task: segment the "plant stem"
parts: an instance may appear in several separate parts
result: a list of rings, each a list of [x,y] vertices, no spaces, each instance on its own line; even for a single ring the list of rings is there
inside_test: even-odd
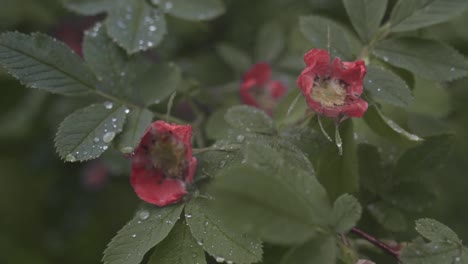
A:
[[[239,145],[231,144],[233,145],[226,145],[219,147],[213,147],[215,146],[210,147],[193,149],[193,154],[199,154],[210,151],[220,151],[229,152],[239,148]]]
[[[396,258],[399,262],[399,254],[398,250],[395,249],[390,246],[389,245],[374,237],[357,228],[358,227],[352,227],[351,232],[357,235],[371,243],[382,250]]]

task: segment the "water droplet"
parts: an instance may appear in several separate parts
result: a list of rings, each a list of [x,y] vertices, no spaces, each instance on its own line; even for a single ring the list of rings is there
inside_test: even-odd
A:
[[[209,222],[207,221],[203,224],[206,226],[210,225],[209,224]]]
[[[240,134],[239,134],[236,139],[238,143],[242,143],[244,141],[245,137],[244,135]]]
[[[368,83],[372,83],[373,81],[372,80],[368,80]]]
[[[233,264],[233,261],[229,261],[231,260],[227,261],[227,264]]]
[[[191,218],[193,216],[190,214],[185,214],[186,219],[187,218]]]
[[[197,241],[197,244],[200,246],[204,245],[203,244],[203,242],[201,241]]]
[[[120,72],[120,76],[122,76],[122,77],[126,75],[126,73],[127,72],[124,71]]]
[[[111,142],[114,138],[115,136],[115,132],[107,132],[105,135],[104,133],[103,140],[106,144],[107,143]]]
[[[132,237],[135,238],[136,236],[136,234],[133,234]]]
[[[456,71],[455,70],[455,68],[453,67],[449,70],[452,72]]]
[[[92,140],[96,143],[97,143],[101,140],[97,137],[96,137]]]
[[[104,102],[104,105],[106,109],[112,109],[113,107],[113,103],[111,102],[108,101]]]
[[[125,29],[126,27],[125,23],[123,21],[119,20],[118,22],[117,20],[117,26],[122,29]]]
[[[152,24],[149,28],[149,30],[153,32],[157,30],[157,27],[153,25]]]
[[[460,262],[461,260],[461,258],[460,257],[456,257],[455,260],[455,262]]]
[[[124,113],[125,111],[125,114],[129,114],[130,113],[130,109],[126,108],[128,109],[125,109]]]
[[[154,45],[154,43],[150,41],[147,43],[148,48],[149,47],[153,47]]]
[[[173,5],[171,2],[166,2],[164,6],[165,10],[167,11],[171,9],[172,9]]]
[[[389,58],[385,56],[383,58],[385,62],[388,62],[389,60]]]
[[[146,210],[139,210],[137,214],[140,219],[143,220],[144,220],[148,219],[149,215],[150,215],[148,211]]]
[[[223,261],[226,260],[222,257],[216,257],[216,261],[219,263],[225,262]]]
[[[220,162],[219,167],[219,168],[223,168],[225,166],[226,162],[226,160],[225,162],[224,160]]]
[[[121,150],[122,153],[127,154],[133,152],[133,148],[128,146],[126,147],[122,147]]]
[[[112,118],[112,120],[111,118],[112,122],[116,122],[117,120],[117,118]]]
[[[71,154],[68,154],[65,159],[67,160],[65,161],[71,162],[75,162],[77,160],[75,156]]]
[[[103,150],[107,150],[108,148],[108,146],[103,146],[102,148]]]
[[[170,220],[166,220],[165,223],[167,224],[171,224],[174,223]]]
[[[159,104],[161,102],[160,99],[156,99],[154,102],[154,104]]]
[[[378,88],[377,91],[380,92],[381,90],[381,88]]]

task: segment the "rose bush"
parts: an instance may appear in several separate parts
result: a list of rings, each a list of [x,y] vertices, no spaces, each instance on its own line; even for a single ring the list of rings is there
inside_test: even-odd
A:
[[[466,35],[463,30],[468,2],[453,0],[425,1],[388,0],[272,1],[191,0],[47,1],[18,0],[5,2],[0,9],[0,84],[2,88],[0,120],[0,202],[3,215],[0,221],[0,263],[95,263],[100,257],[105,264],[203,264],[222,263],[295,264],[299,263],[344,264],[374,263],[447,264],[467,262],[464,190],[466,183],[465,105],[468,70]],[[444,224],[424,216],[433,217],[452,226],[457,233]],[[59,127],[53,141],[50,130]]]

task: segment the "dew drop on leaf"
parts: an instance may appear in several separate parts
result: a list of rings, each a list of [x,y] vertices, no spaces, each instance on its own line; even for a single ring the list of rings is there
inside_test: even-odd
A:
[[[133,150],[133,148],[128,146],[126,147],[122,147],[121,150],[122,153],[127,154],[131,153]]]
[[[223,168],[225,166],[226,162],[226,160],[225,162],[224,160],[220,162],[219,167],[219,168]]]
[[[112,109],[113,107],[113,103],[111,102],[106,101],[105,103],[104,101],[104,105],[106,109]]]
[[[133,234],[132,237],[135,238],[136,236],[136,234]]]
[[[92,140],[96,143],[97,143],[101,140],[97,137],[96,137]]]
[[[139,210],[137,214],[140,219],[143,220],[144,220],[148,219],[149,215],[150,215],[148,211],[146,210]]]
[[[125,114],[129,114],[130,113],[130,109],[126,108],[128,109],[125,109]]]
[[[225,259],[222,257],[216,257],[216,261],[219,263],[222,263]]]
[[[152,24],[149,28],[149,30],[153,32],[157,30],[157,27],[153,25]]]
[[[115,136],[115,132],[108,132],[104,134],[103,139],[104,142],[107,143],[111,142],[114,138]]]
[[[108,148],[108,146],[103,146],[103,150],[107,150]]]
[[[65,159],[67,160],[65,161],[71,162],[75,162],[76,161],[76,157],[74,155],[70,154],[68,154]]]
[[[240,134],[239,134],[236,139],[238,143],[242,143],[244,141],[245,137],[244,135]]]
[[[171,2],[166,2],[164,6],[165,10],[167,11],[171,9],[172,9],[173,5]]]

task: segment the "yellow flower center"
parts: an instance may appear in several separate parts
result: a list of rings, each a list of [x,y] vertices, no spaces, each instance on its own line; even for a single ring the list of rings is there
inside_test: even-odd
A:
[[[345,87],[345,84],[336,79],[317,79],[314,83],[311,96],[315,101],[319,102],[322,106],[331,108],[336,106],[340,106],[345,104],[345,100],[347,95]]]
[[[175,138],[176,137],[169,133],[164,133],[156,136],[157,138],[156,140],[150,149],[151,160],[154,168],[161,170],[165,176],[172,178],[183,178],[187,166],[187,162],[185,156],[186,152],[186,148],[184,144]]]

